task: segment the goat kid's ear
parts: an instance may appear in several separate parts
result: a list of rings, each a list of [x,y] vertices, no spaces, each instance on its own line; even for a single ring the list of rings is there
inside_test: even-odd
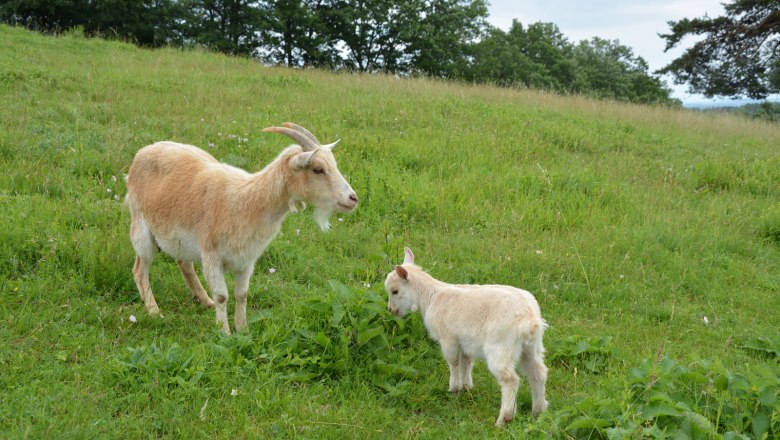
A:
[[[404,250],[404,259],[403,264],[413,264],[414,262],[414,255],[412,251],[409,247],[405,247]]]
[[[301,153],[296,156],[294,160],[294,166],[295,170],[301,170],[307,168],[311,165],[313,159],[320,150],[317,149],[310,152]]]
[[[400,265],[396,265],[395,267],[395,271],[397,275],[401,278],[405,280],[408,280],[408,276],[409,276],[408,272],[404,267]]]

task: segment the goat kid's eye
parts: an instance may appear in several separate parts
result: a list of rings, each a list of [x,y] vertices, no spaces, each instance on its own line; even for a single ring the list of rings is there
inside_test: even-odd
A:
[[[325,174],[325,172],[323,168],[315,168],[311,170],[314,172],[312,173],[323,175]]]
[[[392,290],[391,294],[392,293],[394,295],[398,294],[398,290]]]

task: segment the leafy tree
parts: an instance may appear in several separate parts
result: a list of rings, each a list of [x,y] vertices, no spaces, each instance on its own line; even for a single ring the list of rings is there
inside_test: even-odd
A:
[[[246,0],[183,0],[183,6],[191,12],[183,18],[188,24],[187,34],[194,43],[222,52],[237,55],[252,55],[260,44],[261,16],[261,5],[258,1]]]
[[[550,32],[554,26],[540,23],[532,25],[529,29],[534,29],[530,36],[521,23],[515,20],[508,33],[493,27],[487,37],[472,47],[472,63],[465,77],[469,81],[491,82],[501,85],[521,85],[533,88],[560,89],[560,82],[548,67],[555,67],[562,64],[569,64],[573,71],[573,62],[564,56],[564,52],[570,52],[570,44],[564,39],[558,39],[559,33]]]
[[[488,27],[486,20],[488,13],[486,0],[421,0],[413,5],[416,9],[407,8],[407,22],[401,33],[409,43],[405,51],[411,56],[410,62],[414,71],[437,77],[461,77],[466,66],[469,47],[486,34]]]
[[[182,17],[185,13],[182,5],[174,0],[104,0],[92,3],[91,11],[84,26],[87,34],[94,34],[130,40],[139,45],[157,47],[168,44],[179,45],[184,45],[183,27],[177,18]]]
[[[44,32],[53,32],[62,31],[78,25],[83,25],[90,11],[90,0],[0,0],[0,19],[4,22],[23,26],[27,28]]]
[[[643,58],[634,54],[631,48],[620,44],[618,40],[607,40],[595,37],[588,41],[582,41],[574,48],[573,57],[577,67],[577,78],[574,84],[574,91],[611,99],[650,103],[655,102],[674,103],[669,97],[670,91],[658,78],[653,76],[648,72],[649,66]]]
[[[302,66],[328,67],[335,68],[338,64],[338,54],[334,47],[330,33],[323,19],[323,11],[326,5],[325,0],[269,0],[265,6],[263,14],[264,18],[262,47],[263,59],[272,63],[281,63],[289,67]]]
[[[522,24],[513,20],[512,28],[510,28],[509,35],[523,54],[536,64],[543,67],[544,82],[529,85],[563,91],[571,89],[576,77],[575,64],[572,58],[572,46],[555,24],[538,22],[530,25],[527,30],[523,30]]]
[[[0,0],[0,20],[45,32],[58,32],[77,26],[82,26],[86,34],[129,40],[143,46],[158,46],[166,44],[183,44],[181,32],[176,17],[181,16],[182,11],[179,4],[174,0],[104,0],[100,1],[78,0]]]
[[[725,15],[712,18],[706,17],[669,22],[671,32],[660,36],[666,40],[666,51],[676,46],[688,35],[705,36],[668,65],[657,72],[672,74],[677,84],[688,83],[690,92],[697,92],[709,97],[716,96],[747,96],[753,98],[765,98],[768,94],[780,92],[780,3],[776,0],[735,0],[725,5]]]
[[[470,48],[471,62],[468,68],[462,74],[463,79],[473,82],[490,82],[498,85],[509,86],[521,85],[529,87],[541,87],[548,82],[547,74],[541,66],[533,62],[514,45],[507,33],[498,28],[494,28],[489,31],[488,36]]]
[[[329,0],[320,10],[324,21],[334,45],[340,48],[345,55],[343,62],[348,69],[367,72],[384,71],[390,72],[404,69],[403,55],[407,42],[402,37],[402,30],[407,23],[408,16],[403,14],[409,9],[407,1],[396,2],[389,0]],[[418,0],[407,0],[413,2]]]

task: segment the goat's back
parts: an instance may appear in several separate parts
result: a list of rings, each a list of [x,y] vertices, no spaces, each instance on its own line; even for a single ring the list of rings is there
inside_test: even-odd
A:
[[[131,208],[141,213],[152,228],[161,231],[174,227],[192,227],[211,212],[219,212],[220,206],[224,202],[219,195],[224,195],[227,188],[249,176],[245,171],[219,163],[213,156],[195,146],[164,141],[147,146],[138,151],[128,172],[128,202]]]
[[[516,329],[530,336],[544,330],[545,323],[541,316],[540,308],[535,298],[530,292],[509,286],[499,285],[454,285],[450,288],[445,290],[434,306],[435,312],[436,325],[447,327],[453,332],[485,336],[492,334],[504,334],[511,329]]]

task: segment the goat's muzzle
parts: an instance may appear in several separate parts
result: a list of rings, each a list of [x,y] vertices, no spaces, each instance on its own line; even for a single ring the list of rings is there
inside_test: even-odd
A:
[[[349,201],[346,203],[339,202],[338,205],[339,209],[344,212],[350,212],[354,210],[357,206],[358,202],[358,197],[354,192],[349,195]]]

